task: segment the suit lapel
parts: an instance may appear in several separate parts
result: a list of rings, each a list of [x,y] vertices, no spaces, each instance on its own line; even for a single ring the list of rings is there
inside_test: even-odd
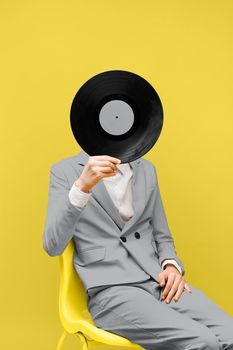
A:
[[[138,159],[128,163],[131,165],[133,174],[132,179],[132,191],[134,214],[130,219],[126,222],[122,219],[117,208],[112,200],[102,178],[91,190],[93,199],[104,209],[114,222],[118,226],[122,232],[122,234],[132,226],[136,221],[139,215],[144,208],[145,202],[145,190],[144,186],[145,180],[140,159]],[[85,166],[90,156],[84,151],[78,154],[78,164]],[[139,189],[139,182],[140,184],[140,192]]]
[[[92,192],[93,196],[95,199],[101,206],[110,216],[120,229],[122,229],[125,224],[124,220],[121,217],[117,209],[108,192],[104,183],[103,179],[102,179],[92,188]]]

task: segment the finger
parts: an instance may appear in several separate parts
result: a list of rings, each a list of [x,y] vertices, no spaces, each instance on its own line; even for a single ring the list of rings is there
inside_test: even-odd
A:
[[[103,167],[101,166],[106,166],[106,167],[108,166],[112,168],[113,170],[117,170],[117,164],[114,163],[108,160],[97,160],[95,165],[93,166],[99,166]]]
[[[165,301],[166,303],[170,303],[170,302],[177,291],[178,287],[180,283],[180,279],[177,275],[177,277],[174,282],[167,296]]]
[[[165,288],[162,293],[162,299],[165,299],[171,288],[175,279],[175,274],[173,273],[169,273],[167,281]]]
[[[192,291],[187,283],[185,283],[184,287],[191,295],[192,293]]]
[[[165,278],[165,274],[161,274],[160,277],[160,286],[163,287],[165,286],[165,280],[166,282]]]
[[[99,172],[104,173],[115,172],[115,174],[117,170],[113,168],[111,167],[113,166],[93,166],[92,169],[94,172]]]
[[[118,164],[122,161],[118,158],[106,155],[99,155],[101,156],[95,156],[98,161],[99,160],[108,160],[114,163]],[[97,158],[98,157],[98,159]]]
[[[182,294],[184,290],[184,285],[183,280],[179,285],[176,293],[174,297],[174,301],[177,302]]]
[[[109,173],[102,173],[102,178],[114,176],[117,174],[115,172],[111,172]]]

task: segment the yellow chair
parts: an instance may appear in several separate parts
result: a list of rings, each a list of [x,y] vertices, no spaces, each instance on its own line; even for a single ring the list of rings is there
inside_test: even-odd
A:
[[[57,350],[61,350],[63,344],[65,339],[68,335],[72,334],[78,337],[81,344],[82,350],[100,349],[107,350],[113,349],[117,350],[122,348],[143,349],[140,345],[136,344],[121,336],[104,330],[96,326],[87,307],[85,289],[81,280],[75,270],[73,263],[74,242],[71,240],[64,251],[59,257],[60,275],[59,300],[59,313],[61,322],[64,330],[57,345]]]

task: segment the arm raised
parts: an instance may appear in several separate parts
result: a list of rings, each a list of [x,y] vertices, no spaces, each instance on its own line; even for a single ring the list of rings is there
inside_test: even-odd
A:
[[[84,210],[85,206],[81,208],[73,205],[70,200],[69,195],[70,188],[68,182],[64,173],[63,172],[59,163],[57,163],[51,166],[50,173],[50,180],[48,194],[48,202],[46,218],[43,236],[43,249],[51,256],[56,256],[61,254],[64,250],[69,242],[72,238],[74,233],[74,228],[82,211]]]

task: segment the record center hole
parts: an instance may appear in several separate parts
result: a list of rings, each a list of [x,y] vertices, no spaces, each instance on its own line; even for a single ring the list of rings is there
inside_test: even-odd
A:
[[[118,118],[118,116],[115,117]]]

